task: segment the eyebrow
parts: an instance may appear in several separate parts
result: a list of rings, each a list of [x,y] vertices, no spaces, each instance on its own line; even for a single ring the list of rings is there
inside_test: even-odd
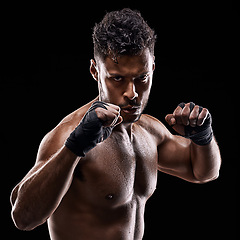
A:
[[[145,72],[141,74],[136,77],[137,78],[139,78],[150,74],[150,72]]]
[[[125,76],[120,74],[114,73],[107,73],[112,77],[125,77]],[[144,72],[140,74],[133,78],[138,78],[148,74],[151,72],[148,71],[146,72]]]

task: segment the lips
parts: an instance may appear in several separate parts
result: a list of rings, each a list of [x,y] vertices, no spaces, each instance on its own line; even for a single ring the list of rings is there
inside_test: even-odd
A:
[[[138,114],[138,113],[140,109],[140,107],[136,106],[129,105],[120,109],[122,110],[122,111],[127,114]]]

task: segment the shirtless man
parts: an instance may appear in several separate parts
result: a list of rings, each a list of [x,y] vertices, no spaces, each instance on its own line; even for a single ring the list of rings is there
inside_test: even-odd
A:
[[[66,117],[50,132],[43,139],[40,145],[35,164],[19,184],[13,189],[11,197],[13,221],[18,228],[24,230],[31,230],[47,221],[50,234],[52,240],[115,240],[119,239],[130,240],[143,238],[144,230],[144,211],[146,202],[153,193],[156,187],[158,170],[194,183],[203,183],[216,179],[219,173],[221,159],[218,147],[213,135],[211,125],[211,116],[208,110],[192,103],[180,104],[172,113],[166,116],[166,120],[180,136],[172,135],[161,122],[151,116],[142,113],[147,103],[151,87],[154,68],[154,51],[155,37],[154,32],[146,23],[138,13],[129,9],[108,13],[100,23],[95,26],[93,35],[95,60],[91,60],[90,71],[94,79],[98,82],[99,96],[95,99]]]

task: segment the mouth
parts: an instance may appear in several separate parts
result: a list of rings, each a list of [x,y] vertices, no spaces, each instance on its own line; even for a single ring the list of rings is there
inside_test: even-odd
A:
[[[122,111],[127,114],[134,114],[132,115],[136,114],[135,115],[139,114],[140,108],[139,106],[135,106],[129,105],[120,109],[122,110]]]

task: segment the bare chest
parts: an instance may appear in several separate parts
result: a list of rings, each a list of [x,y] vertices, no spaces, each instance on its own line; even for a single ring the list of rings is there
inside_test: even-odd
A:
[[[121,205],[130,201],[135,195],[146,199],[150,197],[156,188],[157,176],[157,147],[154,141],[149,134],[142,132],[135,132],[131,140],[127,134],[113,134],[105,141],[90,151],[86,157],[81,160],[79,165],[76,169],[75,176],[79,176],[81,187],[81,191],[85,192],[85,194],[90,202],[107,203],[111,202],[114,205]]]

